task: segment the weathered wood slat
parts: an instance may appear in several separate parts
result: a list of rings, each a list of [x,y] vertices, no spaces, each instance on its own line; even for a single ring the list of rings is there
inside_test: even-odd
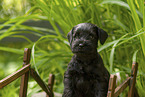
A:
[[[114,93],[115,89],[116,81],[117,76],[115,75],[110,75],[109,83],[108,94],[107,92],[107,97],[114,97]]]
[[[120,93],[124,91],[129,84],[131,78],[129,76],[126,80],[115,89],[114,97],[118,97],[120,94]]]
[[[31,75],[42,89],[46,92],[49,97],[53,97],[52,93],[51,92],[51,91],[43,81],[34,69],[30,69],[30,73]]]
[[[20,88],[19,97],[26,97],[27,95],[28,79],[29,77],[29,70],[28,72],[23,75],[22,75],[21,79],[21,83]],[[23,64],[24,67],[25,65],[29,64],[31,55],[31,49],[25,48],[24,51]]]
[[[49,87],[51,91],[53,96],[54,96],[53,89],[53,88],[55,77],[52,73],[51,75],[50,73],[48,83],[48,89]],[[49,95],[46,96],[49,97]]]
[[[129,86],[128,97],[134,97],[135,86],[137,73],[138,67],[138,63],[134,62],[133,63],[132,65],[131,78]]]
[[[127,87],[128,86],[129,86],[128,97],[135,97],[133,96],[138,97],[139,97],[137,90],[135,86],[137,73],[138,67],[138,63],[134,62],[133,63],[132,65],[131,76],[126,79],[125,81],[115,89],[115,85],[116,83],[116,78],[113,78],[116,76],[112,75],[110,76],[109,85],[107,97],[118,97],[120,93],[122,93]],[[114,88],[115,90],[114,92]]]
[[[0,81],[0,90],[2,88],[13,81],[16,80],[16,79],[24,74],[29,71],[30,67],[30,64],[29,64],[25,66],[20,69],[14,73],[1,80]]]

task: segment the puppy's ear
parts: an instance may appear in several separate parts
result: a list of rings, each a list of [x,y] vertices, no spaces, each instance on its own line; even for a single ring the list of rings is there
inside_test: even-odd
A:
[[[98,36],[101,44],[103,45],[105,42],[108,36],[107,32],[106,32],[100,28],[98,26]]]
[[[73,31],[74,27],[67,35],[68,40],[70,44],[71,45],[73,38]]]

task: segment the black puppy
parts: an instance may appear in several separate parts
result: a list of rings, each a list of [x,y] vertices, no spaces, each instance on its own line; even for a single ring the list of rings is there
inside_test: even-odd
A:
[[[63,97],[106,97],[107,95],[109,79],[110,76],[108,71],[107,70],[104,66],[103,62],[100,55],[98,54],[97,50],[98,40],[100,40],[100,43],[103,44],[106,40],[108,36],[106,32],[99,28],[95,25],[90,23],[81,23],[74,27],[73,28],[68,34],[68,41],[69,39],[71,49],[74,54],[74,55],[68,66],[67,70],[64,75],[64,88]]]

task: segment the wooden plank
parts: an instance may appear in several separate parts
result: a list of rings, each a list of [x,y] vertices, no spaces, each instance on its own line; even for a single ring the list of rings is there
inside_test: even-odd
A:
[[[133,62],[132,66],[131,77],[129,88],[128,95],[128,97],[134,97],[134,93],[135,89],[134,91],[135,87],[136,79],[138,67],[138,63],[134,62]]]
[[[46,92],[49,97],[53,97],[51,91],[43,81],[34,69],[30,69],[30,73],[31,75],[42,89]]]
[[[53,88],[55,77],[52,73],[51,75],[50,73],[48,83],[48,89],[49,87],[52,93],[52,96],[54,97]],[[46,96],[49,97],[49,95]]]
[[[1,80],[0,81],[0,90],[2,88],[13,81],[16,80],[16,79],[24,74],[29,71],[30,67],[30,64],[29,64],[25,66],[20,69],[14,73]]]
[[[19,97],[27,97],[27,92],[28,82],[29,74],[29,70],[28,72],[23,75],[22,74],[21,81],[20,89],[19,93]]]
[[[22,75],[21,79],[21,83],[20,88],[19,97],[26,97],[27,95],[28,79],[29,77],[29,70],[28,72],[23,75]],[[31,49],[25,48],[24,51],[23,64],[24,67],[25,65],[29,64],[31,55]]]
[[[121,93],[127,88],[128,85],[129,87],[129,83],[131,78],[129,76],[125,81],[116,88],[115,91],[114,97],[118,97],[120,94]]]
[[[114,97],[114,93],[115,89],[116,81],[117,76],[115,75],[110,75],[109,83],[108,94],[107,92],[107,97]]]

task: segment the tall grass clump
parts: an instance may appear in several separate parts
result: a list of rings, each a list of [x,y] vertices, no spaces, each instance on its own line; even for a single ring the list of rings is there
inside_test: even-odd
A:
[[[31,8],[24,15],[11,19],[7,20],[7,21],[0,25],[0,41],[7,37],[12,37],[17,38],[17,37],[25,39],[27,43],[23,47],[19,48],[11,48],[8,46],[4,47],[0,46],[0,51],[11,52],[22,56],[24,47],[28,47],[32,49],[31,63],[37,71],[43,80],[47,82],[47,78],[50,72],[51,73],[55,74],[56,78],[54,89],[55,93],[56,92],[62,93],[63,87],[63,74],[67,66],[67,65],[71,58],[72,54],[66,37],[68,32],[72,29],[72,27],[78,24],[78,23],[87,22],[95,24],[99,27],[105,30],[109,35],[107,42],[103,45],[99,45],[98,50],[102,57],[106,67],[110,72],[112,74],[119,73],[121,77],[120,82],[121,82],[126,78],[126,74],[130,74],[131,66],[132,61],[137,61],[139,64],[139,68],[137,78],[137,82],[136,86],[141,97],[145,94],[144,90],[145,88],[144,82],[145,76],[144,63],[145,63],[144,59],[145,51],[145,40],[144,36],[145,36],[144,30],[145,20],[144,0],[36,0],[31,3]],[[37,20],[35,21],[44,20],[50,22],[53,29],[30,26],[23,25],[23,23],[30,20]],[[33,93],[41,91],[34,80],[30,79],[28,92],[28,96],[31,96]],[[22,33],[26,33],[34,35],[40,37],[36,42],[32,41],[27,37],[20,34]],[[120,96],[124,97],[126,94],[125,92]],[[9,27],[9,29],[2,29],[5,27]],[[46,31],[47,33],[42,32]],[[22,31],[25,29],[26,31]],[[3,95],[1,91],[1,95]]]

